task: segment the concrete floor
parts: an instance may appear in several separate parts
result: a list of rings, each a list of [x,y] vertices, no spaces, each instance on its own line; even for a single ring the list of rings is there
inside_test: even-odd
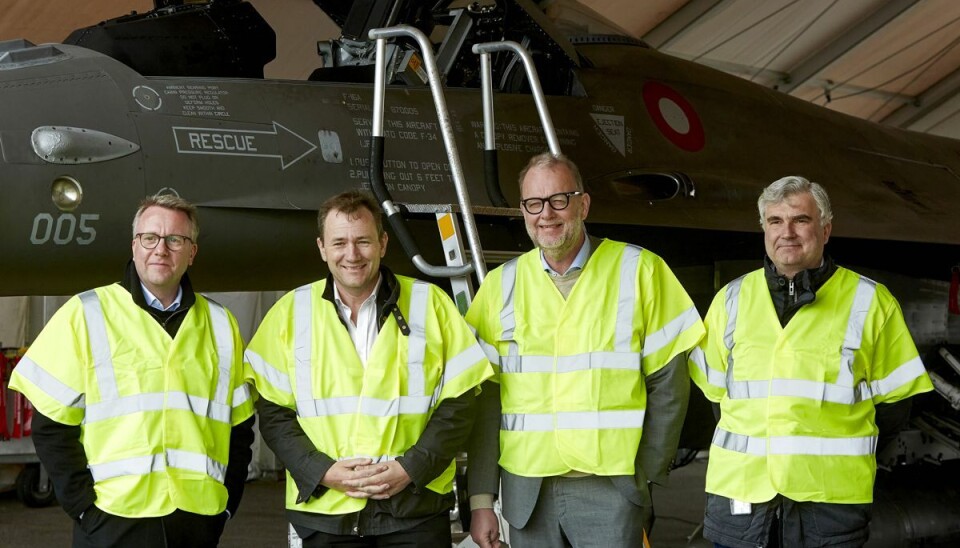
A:
[[[657,514],[657,519],[651,541],[656,548],[674,548],[689,546],[688,538],[698,526],[702,518],[704,477],[706,468],[706,460],[696,460],[691,464],[673,472],[670,487],[657,490],[654,494]],[[220,544],[223,548],[285,548],[287,526],[283,516],[284,484],[270,480],[260,480],[248,483],[238,516],[228,523]],[[13,492],[0,493],[0,548],[69,547],[72,533],[72,523],[58,506],[36,509],[24,507],[16,498]]]

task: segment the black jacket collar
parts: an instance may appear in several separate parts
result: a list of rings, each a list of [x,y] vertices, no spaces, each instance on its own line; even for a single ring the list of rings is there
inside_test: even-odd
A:
[[[831,278],[837,268],[831,257],[824,255],[822,264],[817,268],[804,270],[798,273],[793,277],[791,286],[791,280],[777,272],[775,266],[767,256],[764,257],[764,268],[767,285],[776,310],[782,326],[786,325],[799,309],[815,301],[816,293],[825,282]]]
[[[174,311],[164,312],[151,307],[147,303],[143,293],[141,282],[132,258],[127,264],[123,280],[121,284],[130,294],[136,304],[162,325],[172,338],[175,335],[187,311],[196,303],[196,296],[187,273],[185,272],[180,282],[183,292],[180,306]]]
[[[393,313],[402,334],[407,336],[411,333],[409,327],[398,306],[398,301],[400,294],[400,286],[397,277],[385,266],[381,265],[380,270],[382,281],[376,297],[378,330],[382,328],[389,315]],[[335,308],[337,307],[334,296],[334,285],[335,281],[332,276],[328,274],[322,298],[329,301]],[[338,317],[343,325],[347,327],[338,309]]]

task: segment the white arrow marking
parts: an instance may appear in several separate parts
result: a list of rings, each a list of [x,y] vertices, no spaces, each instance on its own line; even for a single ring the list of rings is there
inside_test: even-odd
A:
[[[282,171],[318,148],[315,144],[273,120],[273,130],[240,130],[177,126],[172,127],[177,151],[181,154],[197,154],[251,157],[280,158]],[[287,160],[281,149],[281,141],[285,135],[292,135],[307,145],[306,150],[291,160]],[[261,137],[267,135],[275,136],[273,147]],[[278,153],[263,152],[274,148]]]

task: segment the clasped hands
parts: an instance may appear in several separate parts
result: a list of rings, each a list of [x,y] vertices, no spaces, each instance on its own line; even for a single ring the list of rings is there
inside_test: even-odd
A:
[[[325,487],[340,491],[353,498],[367,498],[375,500],[385,500],[403,490],[411,481],[410,477],[400,464],[393,460],[375,464],[371,458],[350,458],[337,461],[328,469],[321,482]]]

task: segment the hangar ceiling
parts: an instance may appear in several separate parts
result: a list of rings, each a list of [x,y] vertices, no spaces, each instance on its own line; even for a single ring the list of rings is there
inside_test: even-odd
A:
[[[566,10],[589,8],[617,23],[624,31],[670,54],[699,62],[825,107],[884,124],[960,139],[960,3],[953,0],[642,0],[551,0],[541,3],[550,12],[562,16]],[[5,0],[4,18],[0,19],[0,39],[26,38],[36,43],[61,41],[71,30],[134,11],[149,11],[153,6],[153,0],[43,0]],[[278,33],[277,60],[267,66],[267,77],[304,79],[317,64],[315,41],[337,37],[337,27],[309,0],[251,0]]]

